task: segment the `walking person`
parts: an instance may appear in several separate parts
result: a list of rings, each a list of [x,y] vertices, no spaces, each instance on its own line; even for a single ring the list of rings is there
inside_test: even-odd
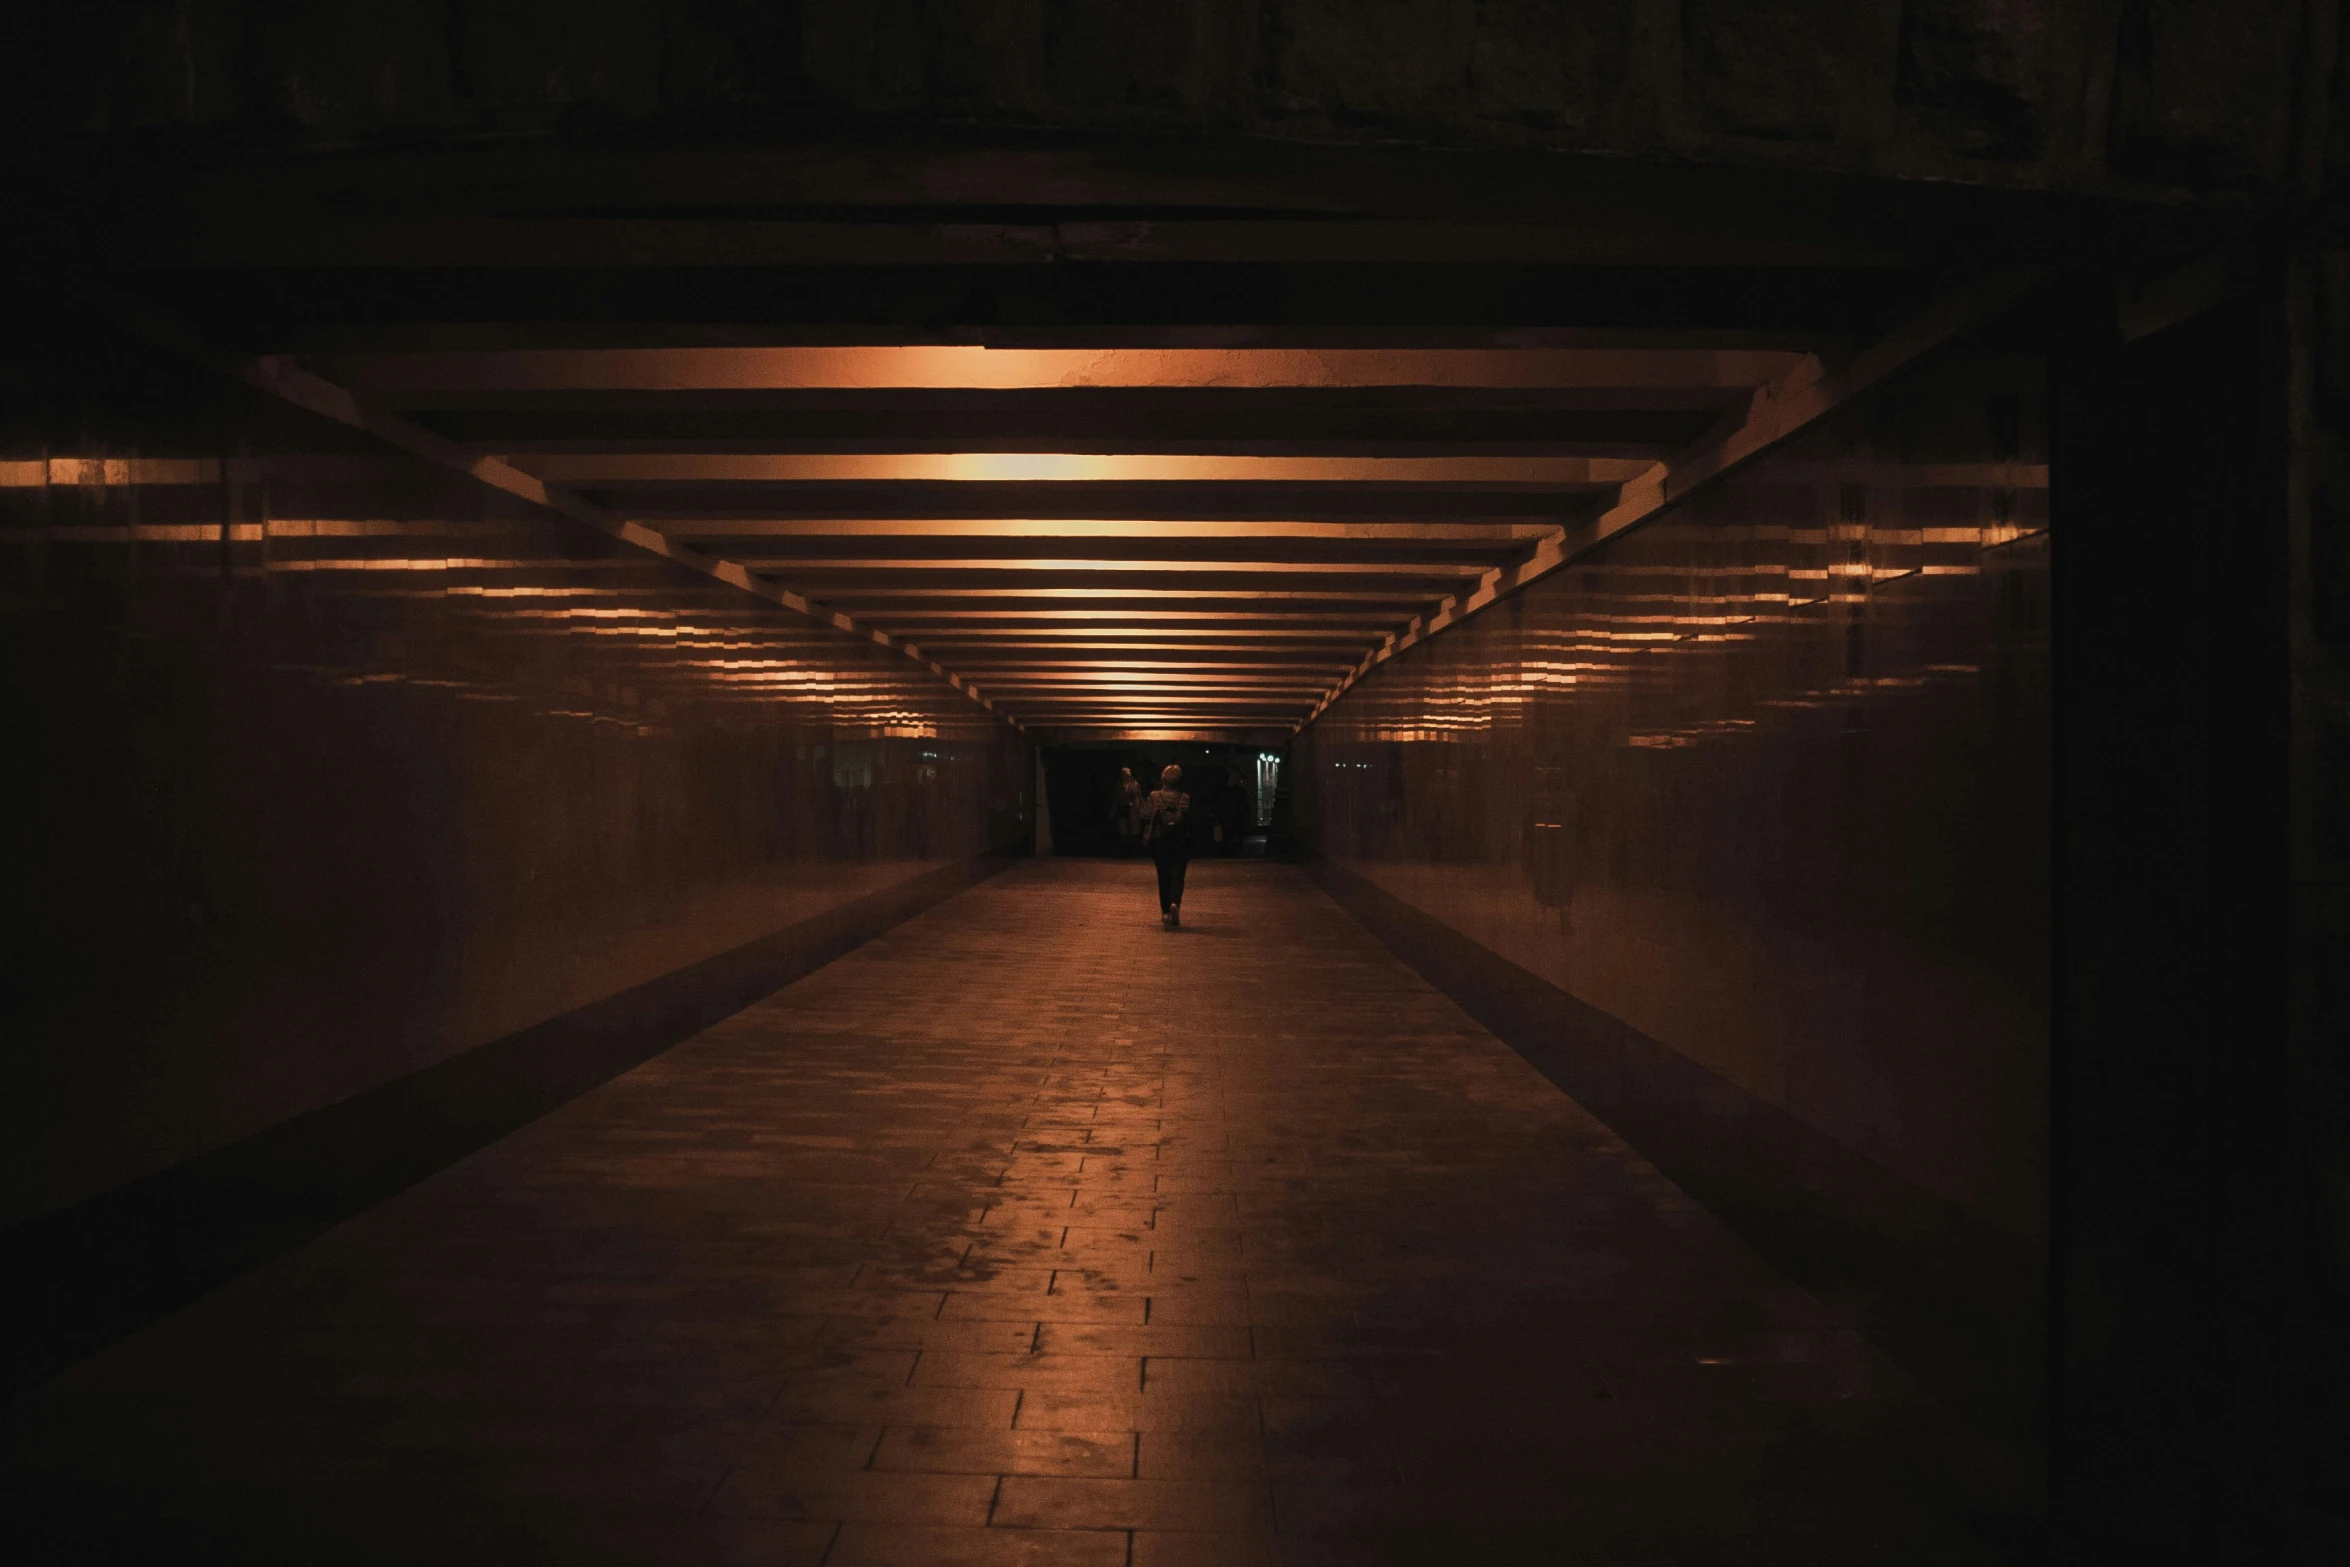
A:
[[[1129,852],[1140,831],[1139,815],[1143,792],[1130,767],[1121,767],[1120,776],[1114,791],[1112,805],[1113,830],[1121,852]]]
[[[1158,788],[1145,797],[1140,812],[1143,839],[1150,849],[1155,864],[1163,927],[1173,929],[1180,925],[1180,910],[1191,847],[1190,796],[1181,790],[1182,769],[1171,764],[1162,771]]]

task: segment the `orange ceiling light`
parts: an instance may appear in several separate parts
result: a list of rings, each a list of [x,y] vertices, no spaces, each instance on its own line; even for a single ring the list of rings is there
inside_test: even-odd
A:
[[[669,483],[928,482],[1009,483],[1040,482],[1273,482],[1471,484],[1479,486],[1610,487],[1638,477],[1654,465],[1644,460],[1569,456],[1361,457],[1011,452],[927,453],[529,453],[512,456],[514,465],[548,482],[576,485]]]
[[[623,390],[627,391],[971,389],[1170,387],[1257,389],[1332,387],[1467,387],[1529,389],[1746,389],[1784,376],[1808,356],[1781,350],[1486,348],[1438,349],[1330,348],[996,348],[968,345],[485,350],[459,354],[396,352],[338,357],[335,368],[367,392]]]

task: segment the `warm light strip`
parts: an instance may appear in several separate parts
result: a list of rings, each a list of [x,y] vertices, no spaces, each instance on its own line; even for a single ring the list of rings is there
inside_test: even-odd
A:
[[[1521,562],[1489,572],[1471,593],[1446,597],[1434,612],[1417,617],[1323,696],[1305,722],[1312,722],[1378,665],[1534,581],[1579,560],[1615,536],[1650,523],[1692,493],[1737,470],[1819,422],[1886,377],[2010,308],[2045,281],[2042,269],[2023,266],[1989,274],[1939,300],[1844,363],[1831,368],[1808,356],[1774,383],[1755,388],[1742,419],[1622,486],[1612,507],[1558,542],[1539,545]]]
[[[1232,519],[1113,519],[947,518],[732,518],[647,518],[671,536],[699,540],[799,537],[969,537],[1121,539],[1242,539],[1296,538],[1348,542],[1535,542],[1561,531],[1558,525],[1521,519],[1469,517],[1402,521],[1374,519],[1339,521]]]
[[[1109,608],[1077,609],[1016,608],[1012,609],[940,609],[908,611],[904,617],[893,619],[892,625],[925,627],[937,623],[985,622],[1018,620],[1081,621],[1107,624],[1125,622],[1239,623],[1257,627],[1270,623],[1304,623],[1307,628],[1284,634],[1323,635],[1310,627],[1321,625],[1355,626],[1391,623],[1393,615],[1378,611],[1344,610],[1247,610],[1241,611],[1117,609]],[[1073,634],[1086,634],[1091,628],[1072,628]]]
[[[1253,695],[1294,694],[1311,698],[1324,688],[1325,682],[1312,679],[1255,677],[1229,675],[1177,681],[1161,678],[1121,679],[1109,676],[999,674],[990,689],[1000,695],[1015,693],[1097,694],[1148,693],[1197,698],[1226,692]]]
[[[1624,483],[1652,465],[1637,459],[1523,456],[1353,457],[973,452],[969,453],[764,454],[738,453],[527,453],[508,458],[519,468],[551,482],[578,485],[667,483],[906,482],[1000,483],[1050,481],[1117,482],[1286,482],[1496,484],[1552,486],[1603,486]]]
[[[895,584],[883,580],[835,588],[826,597],[850,602],[878,598],[1015,599],[1066,599],[1367,602],[1391,604],[1422,602],[1421,595],[1405,590],[1358,590],[1244,589],[1203,585],[1173,589],[1123,587],[977,587]]]
[[[1103,680],[1121,674],[1138,679],[1151,679],[1167,686],[1185,686],[1223,681],[1296,681],[1328,687],[1332,665],[1265,665],[1261,663],[1228,663],[1224,665],[1191,665],[1174,670],[1148,665],[1068,665],[978,665],[978,670],[986,670],[990,681],[1020,681],[1100,675]]]
[[[993,671],[998,682],[1009,685],[1149,689],[1189,692],[1208,689],[1254,687],[1311,690],[1320,690],[1313,673],[1239,672],[1187,672],[1146,666],[1112,666],[1097,668],[1075,666],[1057,669],[1043,668],[1024,671]]]
[[[213,459],[56,457],[47,459],[0,461],[0,488],[30,488],[48,486],[96,486],[100,487],[213,484],[220,481],[220,464]]]
[[[978,642],[924,638],[923,645],[934,652],[952,647],[960,658],[986,663],[1005,655],[1158,652],[1259,654],[1254,663],[1293,668],[1352,668],[1359,660],[1357,641],[1299,648],[1286,645],[1267,646],[1225,636],[1205,643],[1132,640],[1105,640],[1070,642],[1024,641]]]
[[[527,474],[495,458],[469,453],[437,432],[393,414],[281,356],[264,356],[235,367],[240,378],[253,387],[325,418],[367,432],[421,459],[470,476],[499,490],[574,520],[622,542],[904,656],[984,708],[993,711],[988,699],[955,674],[921,655],[919,650],[757,576],[737,562],[678,545],[652,529],[613,514],[578,495]],[[130,329],[175,351],[211,361],[196,335],[181,323],[166,320],[147,308],[124,303],[118,313]]]
[[[1088,696],[1057,698],[1046,696],[1025,696],[1015,700],[1007,698],[1006,705],[1020,711],[1062,714],[1199,716],[1226,713],[1295,713],[1305,704],[1305,697],[1296,697],[1283,700],[1253,700],[1231,696],[1201,698],[1195,701],[1157,696],[1138,697],[1127,701],[1103,700]]]
[[[1323,658],[1266,660],[1240,659],[1175,659],[1125,656],[1112,653],[1080,660],[1029,656],[1019,661],[994,662],[989,666],[996,671],[1130,671],[1205,672],[1228,669],[1266,669],[1296,675],[1316,668],[1351,667],[1351,661]]]
[[[222,524],[50,524],[36,527],[8,530],[5,537],[12,542],[31,542],[37,540],[64,543],[220,543]],[[230,542],[257,543],[264,538],[263,528],[257,524],[230,525]]]
[[[1240,613],[1198,618],[1134,615],[1131,619],[1113,613],[1074,622],[1030,623],[1026,618],[932,621],[909,611],[885,618],[901,628],[919,628],[925,636],[953,642],[990,642],[1008,638],[1075,639],[1152,637],[1190,640],[1243,639],[1251,642],[1276,641],[1296,644],[1331,643],[1351,645],[1373,637],[1399,617],[1393,613],[1321,621],[1316,617],[1253,617]]]
[[[1005,700],[1009,711],[1057,716],[1132,716],[1158,715],[1211,721],[1243,715],[1253,719],[1268,714],[1295,715],[1309,704],[1310,698],[1302,695],[1260,700],[1229,694],[1193,702],[1162,700],[1150,697],[1101,700],[1022,696]]]
[[[1203,667],[1188,670],[1138,665],[1111,665],[1096,667],[1073,665],[990,669],[991,680],[1005,684],[1102,685],[1192,690],[1217,687],[1266,686],[1319,690],[1316,681],[1327,682],[1322,671],[1238,666],[1222,669]]]
[[[1248,726],[1209,727],[1144,727],[1119,719],[1079,717],[1056,722],[1056,729],[1079,733],[1099,733],[1118,738],[1141,741],[1177,741],[1231,743],[1239,736],[1240,743],[1256,744],[1256,740],[1248,738],[1252,732]]]
[[[1306,630],[1276,627],[1252,628],[1241,626],[1197,628],[1104,624],[1078,628],[1048,627],[931,627],[921,632],[924,645],[987,648],[1014,646],[1049,647],[1117,646],[1135,644],[1137,639],[1159,639],[1146,645],[1179,647],[1283,645],[1310,648],[1316,645],[1351,647],[1360,645],[1368,633],[1361,629]],[[912,635],[904,627],[899,634]]]
[[[1755,387],[1785,375],[1805,355],[1772,350],[1596,349],[993,348],[970,345],[891,345],[842,347],[738,347],[377,353],[348,356],[336,361],[362,390],[377,392],[580,390],[674,391],[793,389],[947,389],[1008,390],[1055,387],[1177,387],[1230,388],[1430,386],[1544,389],[1734,389]]]
[[[1024,702],[1008,705],[1040,722],[1055,724],[1084,721],[1121,724],[1160,722],[1186,723],[1241,722],[1289,723],[1301,705],[1295,702],[1255,704],[1245,703],[1221,703],[1199,706],[1122,705],[1093,707],[1074,707]]]
[[[1029,571],[1149,573],[1229,573],[1414,576],[1478,578],[1491,568],[1481,563],[1406,561],[1384,562],[1342,561],[1316,562],[1252,560],[1198,560],[1071,558],[946,558],[764,557],[747,553],[741,558],[746,566],[760,571],[893,571],[916,570],[971,572],[1016,570]]]

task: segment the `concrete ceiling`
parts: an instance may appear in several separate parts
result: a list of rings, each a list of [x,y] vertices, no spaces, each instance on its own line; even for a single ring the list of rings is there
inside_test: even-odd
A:
[[[1022,725],[1054,733],[1283,729],[1304,722],[1362,670],[1638,521],[2017,295],[2016,276],[2083,243],[2080,211],[2041,197],[1818,176],[1485,153],[1012,139],[970,132],[935,142],[673,150],[490,147],[228,168],[132,188],[84,236],[111,288],[179,315],[269,389],[767,597],[899,646]]]
[[[1011,348],[877,345],[861,347],[406,352],[320,356],[309,367],[366,399],[689,548],[723,558],[937,659],[1015,720],[1056,729],[1292,724],[1405,623],[1555,540],[1803,359],[1792,350],[1596,349]]]

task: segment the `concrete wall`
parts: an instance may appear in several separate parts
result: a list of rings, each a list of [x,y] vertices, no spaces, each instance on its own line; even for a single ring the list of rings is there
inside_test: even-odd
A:
[[[1305,732],[1296,767],[1301,832],[1339,865],[1697,1065],[1728,1090],[1782,1110],[1866,1160],[2028,1245],[2045,1235],[2049,1021],[2049,550],[2042,361],[1986,349],[1928,367],[1639,532],[1380,667]]]
[[[0,435],[0,710],[15,761],[1,783],[9,1011],[0,1108],[0,1222],[55,1209],[1028,834],[1028,748],[1011,729],[910,661],[243,393],[216,378],[82,340],[43,352],[18,337]]]
[[[136,142],[160,129],[211,128],[231,147],[412,143],[491,132],[608,136],[635,127],[725,128],[877,117],[1244,132],[1292,138],[1540,146],[2060,188],[2259,189],[2292,180],[2295,122],[2321,107],[2338,50],[2329,7],[2292,0],[1902,0],[1596,0],[1177,0],[1142,7],[1066,0],[809,0],[771,5],[637,0],[462,6],[383,0],[307,9],[266,0],[158,0],[104,8],[52,0],[12,25],[6,100],[43,147],[60,132]]]

